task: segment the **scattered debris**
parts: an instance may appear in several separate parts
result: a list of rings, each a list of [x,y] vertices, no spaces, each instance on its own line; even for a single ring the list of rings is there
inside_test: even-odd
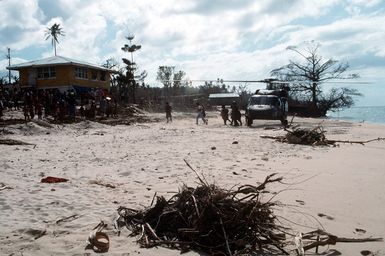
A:
[[[48,232],[44,229],[45,230],[35,229],[29,228],[31,229],[26,230],[25,233],[32,236],[34,239],[35,240],[39,239],[40,238],[46,234]]]
[[[89,181],[89,184],[94,184],[107,187],[110,188],[116,188],[116,186],[112,184],[104,182],[105,181],[97,180],[93,180]]]
[[[56,177],[49,176],[40,180],[42,181],[40,182],[45,183],[54,183],[67,182],[68,180],[68,179]]]
[[[360,255],[367,256],[373,255],[374,256],[374,255],[371,251],[367,250],[362,250],[360,253],[362,254]]]
[[[7,145],[34,145],[36,144],[27,143],[19,140],[9,139],[0,139],[0,144]]]
[[[366,230],[360,228],[356,228],[355,231],[359,233],[363,233],[362,234],[366,233]]]
[[[58,224],[62,222],[68,222],[79,218],[81,216],[77,214],[75,214],[61,219],[58,219],[56,222],[56,224]]]
[[[310,249],[319,247],[320,246],[330,245],[334,245],[338,242],[349,243],[353,243],[374,242],[381,242],[384,240],[381,238],[349,238],[339,237],[322,230],[316,230],[302,235],[303,239],[306,239],[312,241],[307,244],[303,247],[305,251]]]
[[[334,217],[321,213],[318,213],[317,215],[322,218],[324,217],[329,220],[334,220]]]
[[[12,187],[8,186],[3,183],[0,183],[0,191],[7,189],[14,189]]]
[[[95,252],[99,253],[108,252],[109,248],[109,238],[107,234],[101,231],[108,226],[102,220],[91,232],[86,242],[87,244],[85,248],[86,249],[91,249]]]

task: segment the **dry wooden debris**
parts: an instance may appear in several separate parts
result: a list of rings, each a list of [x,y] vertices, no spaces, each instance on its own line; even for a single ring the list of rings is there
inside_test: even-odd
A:
[[[39,229],[29,228],[24,232],[27,234],[33,237],[34,240],[36,240],[47,234],[47,230],[45,229],[41,229],[43,230]]]
[[[68,222],[79,218],[81,216],[77,214],[75,214],[64,218],[58,219],[56,222],[56,224],[58,224],[62,222]]]
[[[338,242],[347,243],[353,243],[374,242],[380,242],[384,240],[381,238],[349,238],[339,237],[329,233],[323,230],[314,230],[316,231],[309,232],[303,235],[302,234],[302,239],[307,240],[304,244],[303,248],[305,251],[314,248],[316,248],[316,252],[318,251],[318,247],[321,246],[330,245],[334,245]]]
[[[100,222],[97,226],[93,228],[93,231],[91,231],[87,240],[85,249],[92,249],[94,252],[99,253],[103,253],[108,252],[110,244],[110,241],[108,235],[104,232],[101,231],[108,226],[102,221],[100,221]]]
[[[112,184],[104,182],[105,181],[97,180],[91,180],[90,179],[89,184],[94,184],[107,187],[110,188],[116,188],[116,186]]]
[[[318,126],[312,129],[303,129],[297,128],[293,130],[290,130],[286,129],[287,132],[286,137],[287,142],[291,144],[295,144],[316,145],[329,145],[328,140],[326,140],[325,131],[324,131],[322,126]]]
[[[119,234],[123,227],[129,228],[132,236],[139,236],[138,242],[142,246],[147,248],[159,245],[181,250],[183,252],[190,250],[207,253],[211,255],[255,255],[288,255],[294,251],[299,255],[305,255],[305,251],[315,249],[317,254],[319,246],[334,245],[341,242],[346,243],[379,242],[383,238],[346,238],[333,235],[323,230],[317,230],[295,236],[293,230],[287,228],[278,223],[272,209],[280,205],[270,200],[264,201],[261,194],[270,193],[265,187],[270,183],[281,182],[282,177],[276,178],[275,174],[270,174],[263,182],[256,186],[252,185],[245,185],[229,190],[222,189],[215,185],[207,183],[204,179],[198,176],[200,183],[196,188],[183,186],[180,191],[167,200],[163,197],[155,195],[150,207],[143,210],[139,210],[123,207],[118,207],[118,218],[113,223]],[[294,239],[295,245],[295,250],[289,249]]]
[[[313,129],[295,128],[291,130],[287,129],[284,130],[288,133],[284,136],[266,136],[264,135],[259,137],[264,138],[273,139],[277,141],[291,144],[314,145],[314,146],[327,145],[334,145],[337,143],[342,143],[361,144],[363,145],[370,142],[375,141],[385,140],[385,138],[381,138],[381,137],[374,139],[363,141],[336,140],[331,140],[327,139],[325,135],[326,131],[324,130],[322,126],[317,126]]]
[[[0,139],[0,144],[7,145],[35,145],[33,144],[27,143],[19,140],[9,139]]]
[[[3,183],[0,183],[0,191],[7,189],[14,189],[12,187],[4,185]]]
[[[256,186],[246,185],[230,190],[222,189],[215,185],[206,183],[203,179],[199,178],[200,182],[199,186],[195,188],[183,186],[180,191],[168,200],[161,196],[157,196],[155,205],[145,210],[137,210],[124,207],[119,207],[118,211],[119,217],[114,224],[118,230],[125,226],[131,230],[133,235],[139,235],[138,243],[145,247],[161,245],[179,249],[183,251],[193,250],[205,252],[211,255],[233,255],[258,251],[266,253],[280,252],[280,254],[289,254],[284,249],[285,233],[286,229],[276,223],[272,207],[276,205],[273,201],[262,202],[262,193],[269,193],[266,189],[267,184],[282,181],[273,174],[268,176],[262,183]]]
[[[312,129],[307,129],[295,128],[291,130],[287,129],[284,130],[288,133],[284,136],[266,136],[264,135],[259,137],[264,138],[273,139],[277,141],[291,144],[314,145],[325,145],[334,144],[334,142],[331,142],[325,138],[325,132],[321,126],[318,126]]]

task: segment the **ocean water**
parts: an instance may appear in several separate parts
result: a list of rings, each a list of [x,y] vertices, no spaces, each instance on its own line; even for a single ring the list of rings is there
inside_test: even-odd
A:
[[[363,107],[353,107],[339,111],[335,112],[328,112],[327,117],[342,120],[357,122],[361,122],[363,121],[371,123],[380,124],[385,124],[385,106],[367,106]]]

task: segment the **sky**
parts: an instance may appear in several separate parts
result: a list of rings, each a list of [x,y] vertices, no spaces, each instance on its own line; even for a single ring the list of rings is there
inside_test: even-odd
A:
[[[356,106],[385,106],[385,4],[385,0],[202,0],[73,0],[0,0],[0,76],[7,76],[7,47],[11,49],[12,64],[16,64],[53,56],[54,51],[50,40],[45,40],[47,28],[58,22],[66,35],[58,38],[57,55],[98,64],[105,63],[107,59],[113,58],[123,67],[121,59],[131,57],[120,48],[129,43],[125,36],[134,35],[133,43],[143,47],[133,55],[140,71],[146,70],[148,74],[146,82],[151,85],[160,85],[156,81],[157,67],[167,65],[186,72],[186,78],[193,80],[214,80],[218,78],[226,80],[258,80],[270,77],[270,71],[299,58],[298,54],[288,49],[292,46],[303,47],[305,42],[314,41],[320,44],[319,53],[325,61],[330,58],[349,63],[350,67],[347,73],[357,73],[361,76],[352,83],[325,84],[324,88],[344,86],[357,89],[365,96],[357,98]],[[265,85],[247,83],[251,91]]]

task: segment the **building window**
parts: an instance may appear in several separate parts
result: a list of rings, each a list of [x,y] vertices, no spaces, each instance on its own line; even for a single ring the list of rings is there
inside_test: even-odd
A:
[[[91,76],[92,80],[97,80],[98,74],[98,72],[94,70],[91,71]]]
[[[88,77],[88,72],[87,68],[77,67],[75,67],[75,77],[78,78],[87,79]]]
[[[37,68],[38,74],[38,79],[56,78],[56,72],[55,67],[43,67],[41,68]]]
[[[105,71],[101,71],[100,80],[102,81],[106,81],[106,72]]]

